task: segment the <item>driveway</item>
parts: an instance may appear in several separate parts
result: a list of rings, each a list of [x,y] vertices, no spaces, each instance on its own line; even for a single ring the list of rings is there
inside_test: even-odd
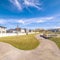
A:
[[[32,50],[24,51],[25,50],[20,50],[14,47],[7,43],[0,42],[0,60],[60,60],[60,50],[54,42],[47,39],[42,38],[38,35],[35,37],[39,40],[40,44],[36,49]]]

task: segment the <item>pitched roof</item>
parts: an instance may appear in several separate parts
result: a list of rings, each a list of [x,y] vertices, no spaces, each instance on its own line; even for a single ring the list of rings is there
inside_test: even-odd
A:
[[[5,28],[7,27],[0,26],[1,28]]]

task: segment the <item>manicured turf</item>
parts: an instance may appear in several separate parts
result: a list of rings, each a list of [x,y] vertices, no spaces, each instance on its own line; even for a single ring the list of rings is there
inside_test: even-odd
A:
[[[30,50],[35,48],[39,45],[39,41],[34,37],[36,35],[32,34],[30,35],[19,36],[9,37],[2,37],[0,38],[0,42],[5,42],[10,44],[16,47],[17,48],[24,50]]]
[[[55,38],[50,38],[50,40],[54,41],[60,49],[60,37],[58,38],[53,37]]]

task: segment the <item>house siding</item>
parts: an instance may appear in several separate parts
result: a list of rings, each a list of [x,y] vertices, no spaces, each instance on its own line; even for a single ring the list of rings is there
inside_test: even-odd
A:
[[[6,33],[6,28],[4,27],[0,27],[0,33]]]

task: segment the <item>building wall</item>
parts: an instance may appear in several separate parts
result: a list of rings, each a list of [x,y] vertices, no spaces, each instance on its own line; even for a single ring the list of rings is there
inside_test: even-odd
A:
[[[22,31],[20,32],[25,33],[25,30],[23,29],[20,30]]]
[[[1,28],[0,26],[0,33],[6,33],[6,28]]]

